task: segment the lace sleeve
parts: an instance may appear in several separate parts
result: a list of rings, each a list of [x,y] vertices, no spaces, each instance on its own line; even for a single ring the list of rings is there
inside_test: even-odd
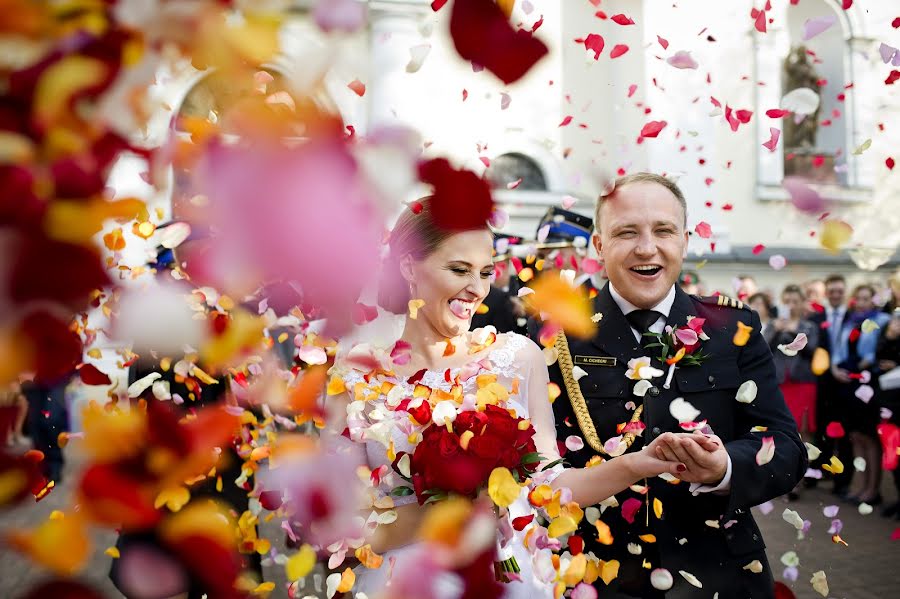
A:
[[[527,404],[528,413],[535,431],[534,439],[536,448],[543,458],[542,466],[560,460],[558,448],[555,421],[548,394],[549,376],[542,351],[532,340],[518,336],[525,341],[518,354],[523,367],[522,393]],[[540,472],[532,478],[537,482],[549,484],[564,471],[562,464],[558,464],[551,468]]]

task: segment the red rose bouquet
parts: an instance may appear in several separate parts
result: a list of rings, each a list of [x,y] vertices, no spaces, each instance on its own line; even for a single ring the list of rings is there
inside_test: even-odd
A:
[[[512,416],[508,410],[488,404],[483,411],[461,411],[452,424],[444,426],[431,425],[423,432],[422,439],[416,446],[410,461],[411,482],[419,504],[442,499],[452,494],[474,498],[480,490],[486,488],[491,471],[499,467],[508,468],[520,482],[536,470],[540,460],[533,441],[534,429],[527,420]]]

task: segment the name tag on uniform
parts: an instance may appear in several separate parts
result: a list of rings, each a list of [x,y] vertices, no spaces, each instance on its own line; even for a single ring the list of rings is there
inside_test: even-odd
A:
[[[586,356],[576,355],[574,358],[574,364],[581,366],[605,366],[610,367],[616,365],[616,357]]]

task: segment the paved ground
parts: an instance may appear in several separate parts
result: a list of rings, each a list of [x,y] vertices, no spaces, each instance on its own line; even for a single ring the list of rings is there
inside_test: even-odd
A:
[[[830,589],[829,597],[836,599],[885,599],[898,596],[897,584],[900,580],[900,541],[890,541],[891,534],[900,526],[900,521],[883,519],[876,513],[866,516],[860,515],[855,507],[842,504],[837,517],[843,520],[842,536],[850,547],[834,544],[828,531],[832,520],[823,516],[823,507],[836,503],[827,491],[817,489],[805,492],[799,501],[791,503],[780,499],[772,502],[773,510],[765,516],[757,511],[756,517],[767,543],[769,558],[778,580],[783,580],[781,558],[786,551],[796,551],[800,559],[799,576],[796,582],[788,583],[799,599],[821,599],[810,584],[811,575],[818,570],[825,570]],[[69,463],[66,479],[48,498],[37,504],[29,502],[11,510],[0,512],[0,532],[16,526],[33,526],[47,518],[52,510],[66,508],[78,465]],[[48,575],[43,570],[0,545],[0,599],[16,599]],[[113,599],[122,597],[106,578],[111,558],[103,554],[105,549],[115,543],[115,533],[101,531],[95,534],[93,557],[81,578]],[[786,507],[796,511],[813,524],[804,540],[798,540],[796,529],[782,519],[782,513]],[[285,597],[282,568],[276,566],[265,569],[266,579],[278,582],[272,598]],[[264,527],[261,534],[277,542],[282,536],[270,526]],[[894,499],[893,487],[885,483],[884,492],[888,498]]]

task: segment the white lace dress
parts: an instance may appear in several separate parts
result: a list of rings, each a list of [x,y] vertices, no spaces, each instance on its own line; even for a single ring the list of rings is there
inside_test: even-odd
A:
[[[513,380],[518,379],[518,393],[510,397],[505,407],[514,409],[519,417],[530,418],[536,431],[535,440],[538,450],[547,461],[555,461],[558,457],[555,441],[555,428],[551,409],[541,409],[537,421],[528,406],[542,400],[549,407],[546,388],[547,374],[541,351],[530,339],[517,334],[500,334],[494,346],[473,358],[483,366],[478,374],[496,374],[501,385],[514,389]],[[384,435],[374,441],[368,433],[366,439],[356,439],[343,443],[359,462],[374,470],[383,465],[391,466],[386,451],[387,442],[392,439],[396,453],[413,451],[402,424],[382,421],[385,425],[380,429]],[[531,558],[523,544],[524,530],[508,544],[521,569],[521,580],[504,585],[504,597],[537,599],[553,596],[551,586],[538,580],[534,575]],[[391,570],[397,571],[399,561],[421,546],[414,544],[385,552],[383,565],[378,569],[356,568],[356,582],[352,593],[364,592],[370,597],[389,589]],[[426,371],[419,383],[432,389],[451,390],[451,383],[461,369],[452,368],[448,377],[446,371]],[[363,372],[337,364],[331,373],[342,377],[352,399],[354,387],[360,382],[372,387],[372,379],[366,380]],[[395,412],[385,408],[386,397],[381,393],[377,399],[365,402],[366,417],[378,419]],[[508,508],[510,519],[531,514],[533,510],[527,499],[527,489],[523,488],[520,498]],[[458,596],[460,589],[459,580],[442,580],[440,596],[450,598]],[[386,496],[395,485],[407,483],[398,477],[388,476],[377,491]],[[385,378],[390,382],[403,387],[406,397],[411,397],[414,386],[401,379]],[[463,382],[463,394],[474,393],[476,380],[474,376]],[[394,498],[395,507],[415,503],[415,495]],[[562,468],[557,465],[552,471],[546,473],[548,483]],[[400,411],[397,416],[408,422],[407,413]]]

